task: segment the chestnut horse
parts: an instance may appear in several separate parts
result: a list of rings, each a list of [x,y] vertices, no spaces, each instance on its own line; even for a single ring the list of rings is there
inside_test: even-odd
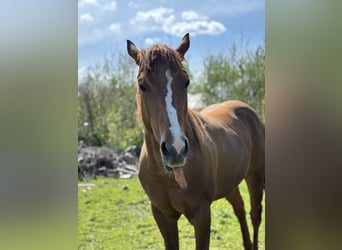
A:
[[[258,249],[258,231],[261,220],[262,200],[265,183],[265,171],[264,126],[253,109],[242,101],[229,101],[212,105],[199,112],[189,109],[187,103],[187,87],[189,83],[189,78],[182,64],[184,56],[190,45],[189,34],[186,34],[177,49],[173,49],[166,45],[154,45],[147,49],[138,50],[132,41],[127,40],[127,47],[128,53],[135,61],[139,67],[138,80],[138,89],[136,95],[138,109],[144,128],[144,140],[139,161],[139,179],[151,202],[152,213],[163,237],[166,249],[179,249],[178,227],[177,222],[182,213],[194,227],[196,244],[196,249],[209,249],[211,216],[210,211],[210,206],[213,201],[225,197],[232,205],[240,224],[245,249]],[[254,231],[253,243],[251,242],[245,214],[244,204],[237,185],[244,179],[247,183],[251,204],[251,218]]]

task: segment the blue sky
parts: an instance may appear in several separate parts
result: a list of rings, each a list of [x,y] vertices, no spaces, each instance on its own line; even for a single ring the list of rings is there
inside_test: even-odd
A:
[[[186,58],[192,71],[201,70],[203,58],[210,53],[220,53],[227,50],[232,41],[239,42],[242,33],[244,42],[248,42],[248,48],[254,48],[259,45],[263,44],[265,36],[265,0],[186,0],[180,1],[160,0],[78,0],[78,64],[79,77],[81,77],[87,67],[103,61],[104,55],[110,53],[115,50],[126,54],[126,39],[130,40],[136,44],[138,48],[145,48],[154,43],[164,43],[176,48],[185,33],[190,32],[191,45]]]

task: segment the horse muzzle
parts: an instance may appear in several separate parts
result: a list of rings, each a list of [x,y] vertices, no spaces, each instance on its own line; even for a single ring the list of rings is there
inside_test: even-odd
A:
[[[173,172],[176,181],[180,187],[180,188],[185,189],[188,187],[186,179],[183,172],[183,166],[185,165],[189,149],[187,138],[183,140],[183,145],[179,148],[180,143],[177,144],[178,148],[175,147],[175,143],[173,144],[167,144],[166,142],[162,142],[160,148],[161,153],[163,161],[165,167],[169,172]]]
[[[164,165],[165,165],[166,169],[170,171],[174,168],[181,167],[185,165],[187,157],[189,151],[188,140],[183,138],[182,143],[178,143],[177,146],[174,142],[173,144],[165,142],[162,142],[160,146],[160,150]]]

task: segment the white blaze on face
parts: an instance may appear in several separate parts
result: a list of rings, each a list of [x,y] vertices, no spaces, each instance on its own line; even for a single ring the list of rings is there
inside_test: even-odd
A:
[[[171,86],[173,79],[173,78],[170,73],[170,69],[166,69],[165,75],[167,80],[167,94],[165,98],[167,114],[169,119],[170,125],[170,130],[173,140],[173,146],[179,154],[185,145],[184,141],[182,139],[182,133],[178,120],[177,112],[172,103],[172,90]]]

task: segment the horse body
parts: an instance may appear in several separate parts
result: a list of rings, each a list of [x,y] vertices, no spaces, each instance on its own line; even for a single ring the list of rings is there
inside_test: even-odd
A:
[[[264,178],[264,158],[254,159],[252,155],[259,155],[264,156],[264,127],[251,107],[244,103],[239,101],[227,101],[207,108],[201,111],[201,113],[205,120],[206,131],[211,139],[215,141],[214,146],[217,152],[217,164],[215,169],[216,185],[215,200],[227,196],[241,181],[245,177],[249,171],[255,170],[254,168],[258,167],[258,174],[260,174],[260,178]]]
[[[203,131],[197,132],[206,135],[203,139],[204,143],[198,144],[195,152],[191,151],[192,156],[187,161],[184,167],[184,174],[189,184],[188,190],[180,190],[172,175],[159,175],[163,170],[160,154],[153,153],[159,151],[159,144],[154,145],[157,149],[148,148],[145,143],[151,141],[153,145],[154,138],[147,138],[147,133],[141,154],[139,169],[139,178],[145,190],[156,206],[166,204],[170,206],[177,212],[184,214],[190,210],[195,210],[202,198],[211,202],[218,199],[228,196],[231,191],[246,177],[251,165],[252,153],[252,147],[259,142],[253,142],[252,128],[249,128],[250,134],[240,133],[253,124],[247,124],[240,115],[235,114],[236,109],[245,109],[253,119],[257,118],[254,112],[248,105],[242,102],[234,101],[229,101],[204,109],[200,113],[190,110],[188,115],[198,116],[200,125],[188,124],[192,127]],[[259,135],[259,141],[264,136],[261,129]],[[194,199],[194,189],[200,195]],[[261,168],[260,173],[260,179],[264,176]],[[261,166],[265,163],[261,162],[254,165]],[[259,122],[259,126],[262,128],[263,124]],[[196,155],[201,155],[201,157],[196,157]]]
[[[261,203],[264,186],[264,127],[251,107],[241,101],[229,101],[213,105],[199,112],[187,108],[186,93],[179,85],[187,79],[182,70],[170,70],[165,58],[158,61],[158,65],[153,69],[144,67],[142,55],[131,42],[128,42],[128,50],[130,54],[141,68],[138,78],[140,90],[137,94],[137,103],[145,129],[145,139],[141,152],[139,163],[139,179],[151,202],[152,212],[164,239],[166,249],[179,249],[177,220],[183,213],[195,229],[196,249],[209,249],[210,231],[210,205],[215,199],[226,198],[232,205],[235,213],[239,220],[245,249],[253,249],[246,221],[243,202],[237,185],[245,178],[247,183],[251,199],[251,214],[254,231],[253,246],[257,250],[258,230],[261,219]],[[183,56],[189,46],[188,35],[183,38],[182,44],[177,48],[177,52]],[[169,48],[165,48],[169,56],[175,55]],[[147,82],[154,85],[140,87]],[[167,87],[161,85],[160,82],[167,82]],[[151,99],[156,103],[150,104]],[[158,59],[158,55],[153,57]],[[145,91],[149,87],[149,92]]]

